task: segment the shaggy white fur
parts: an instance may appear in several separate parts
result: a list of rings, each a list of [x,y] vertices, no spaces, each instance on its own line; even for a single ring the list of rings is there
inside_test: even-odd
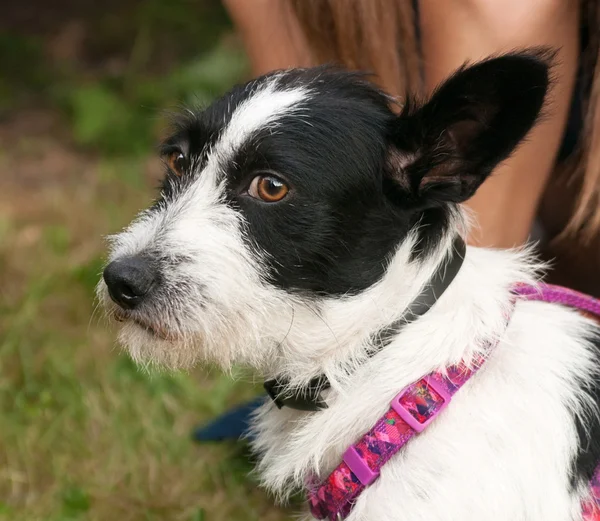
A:
[[[527,251],[496,251],[469,247],[463,269],[432,309],[418,320],[405,328],[388,347],[369,360],[364,358],[368,335],[401,311],[420,288],[442,257],[443,246],[435,259],[411,273],[404,248],[399,251],[383,281],[366,296],[330,304],[322,312],[321,328],[300,320],[289,334],[289,352],[319,353],[311,357],[289,357],[287,374],[321,371],[334,383],[326,398],[329,408],[316,412],[277,410],[270,402],[259,411],[254,425],[255,447],[262,455],[258,469],[265,485],[283,497],[313,474],[323,478],[339,463],[346,448],[368,431],[389,407],[390,401],[401,389],[426,374],[462,360],[468,361],[490,339],[500,339],[484,367],[458,392],[450,407],[426,430],[383,467],[380,479],[361,494],[348,520],[432,521],[463,520],[579,520],[581,493],[571,493],[569,469],[578,444],[572,416],[595,414],[595,406],[582,391],[581,380],[597,378],[598,364],[587,342],[595,325],[574,311],[543,303],[518,302],[507,329],[504,318],[511,305],[510,287],[518,282],[535,283],[538,267]],[[360,366],[348,360],[361,360]]]
[[[295,106],[310,94],[305,88],[275,91],[279,76],[275,76],[255,90],[252,96],[236,108],[229,123],[217,143],[207,152],[208,158],[205,166],[185,192],[153,209],[142,213],[125,231],[111,238],[110,261],[124,257],[153,252],[160,261],[162,296],[142,313],[167,334],[168,339],[161,338],[136,322],[136,312],[124,323],[118,339],[136,361],[175,368],[189,367],[201,360],[215,362],[227,370],[233,362],[246,364],[261,369],[272,360],[274,344],[282,339],[294,313],[289,296],[263,283],[261,255],[249,249],[244,237],[243,216],[224,202],[224,171],[231,161],[232,156],[257,129],[275,126],[279,116],[296,113]],[[110,299],[105,282],[101,280],[97,289],[98,297],[110,314],[119,308]]]

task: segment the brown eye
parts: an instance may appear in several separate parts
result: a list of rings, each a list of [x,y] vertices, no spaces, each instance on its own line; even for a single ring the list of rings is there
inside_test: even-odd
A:
[[[282,200],[287,194],[289,190],[288,186],[283,181],[276,177],[271,175],[260,175],[253,179],[248,190],[249,195],[268,203],[273,203]]]
[[[183,173],[186,166],[186,160],[185,156],[182,152],[176,151],[171,153],[167,157],[167,163],[169,167],[176,175],[181,176]]]

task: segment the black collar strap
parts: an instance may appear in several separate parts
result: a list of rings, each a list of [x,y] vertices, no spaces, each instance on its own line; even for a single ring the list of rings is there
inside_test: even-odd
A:
[[[437,301],[449,286],[461,268],[466,254],[466,245],[462,238],[457,237],[453,244],[453,254],[449,261],[440,263],[431,280],[409,306],[401,318],[377,333],[378,347],[368,354],[373,356],[386,346],[399,331],[404,326],[414,321],[426,313]],[[285,406],[298,410],[309,411],[315,411],[328,407],[320,393],[331,386],[326,375],[321,374],[312,379],[306,387],[290,392],[287,380],[280,378],[271,379],[264,382],[264,387],[270,397],[279,409]]]

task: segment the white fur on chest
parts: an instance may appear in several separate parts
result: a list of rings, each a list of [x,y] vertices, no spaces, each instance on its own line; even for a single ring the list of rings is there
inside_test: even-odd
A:
[[[572,413],[586,414],[587,399],[579,390],[577,379],[591,378],[597,365],[583,339],[590,324],[575,312],[543,303],[519,302],[506,329],[503,317],[510,306],[510,286],[518,281],[532,282],[532,271],[523,255],[470,249],[465,265],[442,299],[421,319],[407,327],[391,345],[359,367],[347,380],[337,383],[327,398],[328,408],[315,414],[277,409],[268,403],[259,414],[255,427],[257,448],[262,454],[259,470],[266,486],[281,494],[299,485],[313,472],[324,478],[338,464],[345,449],[368,431],[389,407],[390,400],[405,386],[429,372],[471,356],[495,335],[501,339],[487,363],[455,396],[449,407],[425,432],[415,438],[383,467],[380,478],[360,496],[348,520],[407,521],[567,521],[580,519],[580,497],[571,491],[569,470],[578,443]]]

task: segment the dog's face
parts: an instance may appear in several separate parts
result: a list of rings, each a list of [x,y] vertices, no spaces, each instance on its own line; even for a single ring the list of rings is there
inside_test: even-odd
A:
[[[425,257],[448,226],[451,207],[469,198],[497,164],[507,157],[534,124],[544,100],[548,81],[547,65],[533,55],[515,55],[493,59],[457,73],[421,107],[406,106],[399,116],[390,110],[388,98],[358,75],[324,68],[273,73],[240,86],[203,111],[183,113],[173,135],[162,146],[167,171],[158,200],[113,241],[109,263],[99,286],[100,298],[114,316],[123,321],[120,339],[136,359],[150,360],[174,366],[189,365],[202,358],[226,364],[236,361],[258,365],[286,335],[295,305],[317,305],[324,299],[346,299],[368,288],[381,279],[389,259],[411,230],[418,229],[414,258]]]

